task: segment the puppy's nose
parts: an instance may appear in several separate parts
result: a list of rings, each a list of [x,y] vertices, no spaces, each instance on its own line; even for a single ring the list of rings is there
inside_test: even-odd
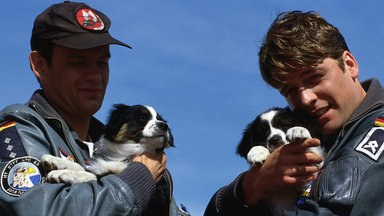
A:
[[[168,128],[168,126],[165,122],[159,121],[157,124],[158,127],[163,130],[167,130]]]

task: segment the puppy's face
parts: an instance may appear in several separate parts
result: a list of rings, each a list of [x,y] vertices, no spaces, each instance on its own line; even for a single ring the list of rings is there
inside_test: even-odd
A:
[[[296,126],[304,126],[301,119],[297,117],[299,116],[288,108],[274,108],[265,112],[260,115],[252,122],[248,125],[245,131],[242,139],[240,143],[237,148],[237,153],[242,156],[246,158],[249,151],[253,146],[264,146],[271,152],[277,148],[288,143],[286,137],[286,133],[289,128]],[[309,121],[307,118],[305,121]]]
[[[265,147],[271,152],[277,148],[288,143],[286,139],[286,135],[285,134],[288,128],[292,127],[294,125],[290,125],[288,120],[284,118],[281,117],[283,111],[282,111],[273,110],[268,112],[261,115],[260,118],[260,124],[262,124],[263,131],[265,139],[264,142]]]
[[[115,106],[115,109],[111,111],[111,115],[107,124],[104,137],[115,143],[138,143],[154,145],[160,148],[165,147],[174,146],[173,141],[173,137],[167,124],[157,112],[151,107],[139,105],[129,106],[120,104]]]

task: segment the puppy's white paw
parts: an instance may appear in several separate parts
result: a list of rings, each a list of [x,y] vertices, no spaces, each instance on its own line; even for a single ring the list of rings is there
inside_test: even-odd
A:
[[[67,169],[80,171],[84,171],[84,169],[80,164],[58,157],[47,154],[46,154],[41,157],[41,162],[46,169],[49,170],[60,170]]]
[[[291,142],[300,141],[306,139],[311,138],[310,132],[305,128],[300,126],[296,126],[287,130],[286,135],[288,141]]]
[[[83,171],[70,170],[66,169],[67,170],[54,170],[48,173],[47,176],[48,182],[55,183],[59,183],[74,184],[79,183],[86,182],[97,179],[95,175],[89,172]]]
[[[247,155],[247,160],[251,165],[262,164],[270,153],[268,149],[262,146],[255,146],[251,148],[251,149]]]

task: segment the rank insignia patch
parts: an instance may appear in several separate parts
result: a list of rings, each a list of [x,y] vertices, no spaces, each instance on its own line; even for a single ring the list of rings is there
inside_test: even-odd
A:
[[[1,182],[0,182],[2,190],[6,193],[12,196],[19,196],[21,195],[37,184],[45,182],[46,179],[44,170],[39,160],[29,156],[24,157],[16,158],[8,162],[4,168],[1,174]]]
[[[0,126],[0,160],[4,162],[9,161],[17,157],[21,157],[26,155],[26,153],[24,147],[22,143],[19,135],[16,129],[16,123],[14,122],[8,122],[8,123],[1,125]]]
[[[376,161],[378,160],[378,159],[381,155],[384,149],[384,127],[373,127],[368,133],[365,137],[358,145],[355,149],[355,150],[364,154]]]

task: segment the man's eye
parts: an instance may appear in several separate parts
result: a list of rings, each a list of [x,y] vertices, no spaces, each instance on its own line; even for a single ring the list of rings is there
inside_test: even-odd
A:
[[[70,63],[70,64],[75,65],[82,65],[85,63],[82,61],[73,61],[71,62]]]
[[[312,82],[320,82],[323,76],[321,74],[317,74],[312,76],[308,79]]]
[[[108,61],[98,61],[98,64],[103,65],[108,65]]]
[[[280,92],[284,97],[288,97],[292,95],[295,91],[295,88],[291,87],[292,88],[285,88],[280,91]]]

